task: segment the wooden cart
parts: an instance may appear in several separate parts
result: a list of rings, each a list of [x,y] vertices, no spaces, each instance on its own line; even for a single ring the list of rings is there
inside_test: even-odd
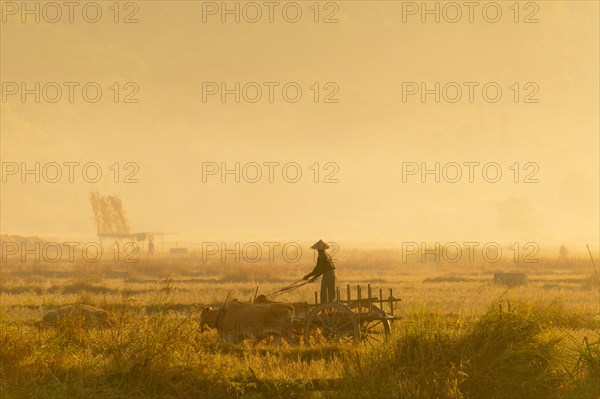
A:
[[[315,291],[315,304],[307,304],[302,317],[296,319],[295,324],[302,329],[305,344],[344,342],[354,343],[365,342],[372,345],[384,342],[390,334],[392,322],[401,318],[395,315],[395,303],[402,300],[394,297],[392,289],[389,289],[389,295],[385,299],[383,290],[379,289],[377,295],[373,296],[372,288],[369,283],[365,293],[359,284],[353,291],[347,284],[345,299],[340,294],[339,286],[336,290],[336,299],[332,302],[319,305],[317,293]],[[352,291],[356,293],[352,297]]]

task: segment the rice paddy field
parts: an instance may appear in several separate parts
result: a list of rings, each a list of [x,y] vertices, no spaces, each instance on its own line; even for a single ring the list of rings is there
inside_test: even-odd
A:
[[[459,398],[600,398],[600,295],[598,281],[589,257],[572,257],[566,263],[544,256],[536,263],[435,262],[403,261],[398,250],[349,250],[338,253],[337,279],[344,298],[346,285],[381,288],[400,299],[394,310],[402,319],[393,322],[390,338],[379,345],[327,343],[277,347],[264,343],[225,344],[212,330],[199,331],[199,309],[206,305],[221,306],[227,297],[249,302],[257,293],[268,294],[294,282],[313,269],[312,258],[293,263],[203,261],[199,254],[141,256],[138,263],[95,262],[26,262],[4,259],[1,270],[0,397],[5,398]],[[41,326],[40,321],[47,312],[70,304],[87,304],[109,311],[115,322],[108,328],[71,322],[68,328]],[[528,284],[512,287],[493,283],[493,274],[498,271],[527,272]],[[313,302],[318,281],[276,299],[285,302]]]

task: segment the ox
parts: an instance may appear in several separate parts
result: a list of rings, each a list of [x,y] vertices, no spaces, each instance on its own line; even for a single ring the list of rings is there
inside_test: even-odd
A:
[[[200,323],[201,327],[208,325],[216,328],[220,338],[229,343],[237,344],[248,338],[255,338],[257,343],[266,338],[273,337],[276,346],[281,345],[281,336],[291,345],[297,344],[290,331],[294,315],[294,308],[290,305],[275,303],[241,303],[236,300],[231,300],[224,308],[216,309],[209,307],[203,308],[200,313]]]
[[[306,320],[309,308],[306,302],[293,302],[286,305],[292,306],[294,310],[294,319],[290,330],[295,339],[300,340],[304,332],[304,321]],[[269,303],[273,304],[277,303],[281,304],[281,302],[277,302],[269,300],[266,296],[261,294],[255,297],[254,303]]]
[[[287,304],[293,307],[294,311],[294,318],[302,320],[306,319],[308,311],[308,306],[306,302],[295,302]],[[254,303],[282,303],[269,300],[266,296],[261,294],[255,297]]]

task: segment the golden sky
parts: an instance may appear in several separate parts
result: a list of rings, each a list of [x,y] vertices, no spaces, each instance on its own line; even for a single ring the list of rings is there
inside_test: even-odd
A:
[[[488,2],[480,2],[470,23],[467,8],[458,23],[449,22],[455,11],[440,1],[440,22],[409,7],[422,2],[364,1],[319,2],[316,24],[314,1],[278,2],[270,23],[267,8],[261,5],[262,18],[251,24],[255,9],[240,1],[240,23],[231,14],[221,23],[220,2],[180,1],[121,2],[117,16],[112,2],[97,2],[103,14],[95,24],[83,18],[81,2],[70,23],[66,7],[59,22],[51,23],[55,10],[40,5],[40,22],[19,8],[22,2],[3,2],[1,31],[1,153],[3,169],[0,228],[2,233],[51,235],[95,233],[88,193],[118,194],[124,201],[133,231],[172,231],[184,236],[289,239],[311,238],[387,245],[394,242],[422,240],[472,240],[560,242],[597,245],[599,237],[599,3],[595,1],[556,1],[520,2],[517,16],[511,2],[498,2],[503,13],[496,24]],[[35,183],[32,175],[8,174],[14,163],[32,168],[37,161],[42,167],[52,162],[98,163],[104,174],[98,183],[85,182],[78,166],[72,184],[64,174],[60,181]],[[428,175],[425,184],[418,173],[403,180],[403,165],[462,165],[463,179],[454,183]],[[203,177],[203,163],[233,165],[260,164],[263,179],[251,184],[250,165],[238,184],[230,174],[224,184],[219,174]],[[224,82],[230,90],[240,81],[240,103],[234,101],[235,95],[207,95],[206,90]],[[296,162],[303,174],[296,184],[282,178],[282,165]],[[497,183],[486,182],[480,167],[492,163],[499,165],[503,175]],[[84,101],[82,87],[91,81],[103,90],[97,103]],[[407,95],[408,88],[433,88],[440,82],[440,103],[434,96]],[[503,96],[495,103],[483,97],[482,86],[501,87]],[[138,164],[137,183],[124,183],[127,162]],[[40,81],[40,103],[33,93],[21,97],[22,83],[33,90]],[[290,100],[299,86],[303,93],[297,102],[286,101],[282,88],[287,84]],[[268,181],[266,162],[278,162],[272,183]],[[466,163],[478,162],[472,184],[468,180]],[[117,161],[121,171],[116,184],[111,166]],[[51,103],[57,92],[51,81],[63,89],[59,101]],[[452,104],[456,86],[462,88],[462,97]],[[298,22],[290,23],[297,8],[303,10]],[[263,94],[257,102],[250,102],[259,86]],[[322,182],[331,171],[338,183]],[[69,101],[67,82],[72,82],[74,99]],[[538,183],[524,183],[531,172]],[[93,19],[95,9],[87,9],[87,19]],[[473,102],[469,102],[469,83],[473,89]],[[269,101],[269,87],[273,88],[273,102]],[[515,169],[521,171],[515,184]]]

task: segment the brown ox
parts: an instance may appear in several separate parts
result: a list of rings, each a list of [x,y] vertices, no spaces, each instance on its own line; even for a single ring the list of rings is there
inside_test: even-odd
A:
[[[294,318],[302,320],[306,319],[309,310],[308,305],[304,302],[296,302],[292,303],[286,303],[294,308]],[[281,302],[277,302],[269,300],[266,296],[261,294],[255,297],[254,303],[283,303]]]
[[[310,310],[306,302],[296,302],[292,303],[287,304],[292,306],[294,310],[294,319],[291,330],[291,334],[296,340],[300,340],[304,332],[304,323]],[[254,303],[282,303],[269,300],[266,296],[261,294],[255,298]]]
[[[274,337],[276,347],[280,345],[282,336],[291,346],[297,344],[290,331],[294,314],[293,307],[284,304],[268,303],[241,303],[236,300],[233,300],[220,309],[214,309],[210,307],[203,308],[200,313],[200,322],[201,326],[207,325],[215,327],[220,338],[229,343],[237,344],[247,338],[254,338],[259,342],[268,337]]]

